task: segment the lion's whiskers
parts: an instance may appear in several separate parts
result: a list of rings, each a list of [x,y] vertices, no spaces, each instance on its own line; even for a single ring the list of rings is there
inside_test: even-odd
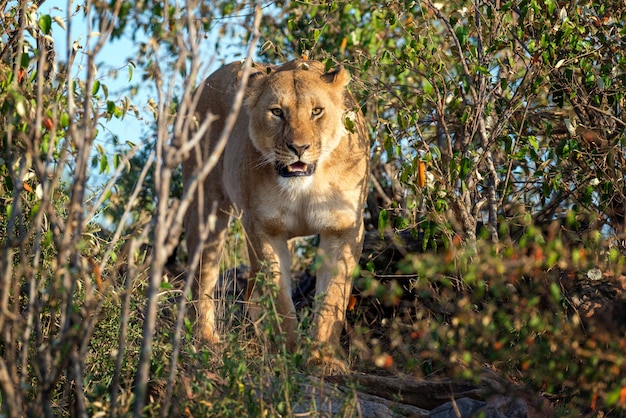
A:
[[[264,155],[259,158],[256,165],[255,164],[254,168],[260,168],[266,165],[270,165],[274,163],[276,159],[275,160],[275,155],[272,154],[268,155]]]

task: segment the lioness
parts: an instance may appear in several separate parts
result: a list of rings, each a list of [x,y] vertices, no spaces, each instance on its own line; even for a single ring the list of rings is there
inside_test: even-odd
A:
[[[196,330],[201,338],[210,342],[219,341],[215,324],[214,290],[218,276],[219,260],[232,209],[241,213],[253,274],[261,270],[278,285],[277,308],[283,320],[279,331],[285,332],[289,348],[294,347],[297,318],[291,297],[292,283],[288,240],[294,237],[320,234],[319,253],[323,264],[317,271],[317,305],[315,310],[313,338],[323,348],[338,348],[352,284],[352,276],[361,253],[364,228],[362,219],[368,186],[369,160],[369,142],[363,117],[346,87],[351,77],[343,67],[327,72],[322,62],[295,60],[280,66],[254,65],[246,91],[244,105],[218,164],[198,190],[185,220],[188,251],[191,255],[199,244],[198,224],[214,214],[214,225],[202,253],[201,265],[193,286],[196,314]],[[196,115],[199,123],[210,114],[218,117],[198,147],[182,165],[185,184],[207,159],[222,130],[233,103],[242,67],[242,63],[231,63],[216,71],[204,82]],[[251,317],[258,318],[261,313],[254,303],[263,292],[251,279],[248,295],[252,295],[250,309]]]

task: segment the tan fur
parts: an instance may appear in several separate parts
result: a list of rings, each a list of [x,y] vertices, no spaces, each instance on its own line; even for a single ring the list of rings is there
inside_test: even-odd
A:
[[[350,76],[343,67],[328,73],[321,62],[296,60],[277,67],[255,65],[246,92],[245,104],[218,164],[201,187],[186,217],[186,233],[188,250],[191,255],[199,242],[198,226],[213,212],[215,225],[203,250],[201,266],[193,287],[196,311],[196,328],[200,337],[210,342],[219,341],[215,325],[214,290],[218,276],[219,261],[230,214],[233,208],[242,215],[253,272],[264,271],[278,286],[277,310],[283,316],[282,329],[290,347],[294,347],[297,322],[291,295],[290,253],[287,241],[293,237],[320,234],[319,254],[324,262],[317,272],[317,304],[312,337],[322,346],[337,348],[352,285],[352,275],[361,253],[363,234],[363,212],[368,185],[369,159],[369,142],[362,115],[346,89]],[[230,111],[241,72],[241,63],[232,63],[213,73],[203,84],[197,114],[200,123],[208,113],[218,117],[196,151],[182,164],[185,184],[208,157]],[[252,292],[251,317],[258,318],[261,313],[254,301],[264,292],[256,286]],[[280,177],[278,166],[283,167],[283,175],[309,169],[316,166],[311,176]],[[354,122],[354,132],[349,132],[344,124],[346,117]]]

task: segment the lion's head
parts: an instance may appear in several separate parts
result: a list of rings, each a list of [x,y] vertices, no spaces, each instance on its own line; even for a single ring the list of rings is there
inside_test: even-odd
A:
[[[326,72],[321,62],[297,60],[277,68],[252,75],[246,101],[250,119],[249,134],[254,145],[264,157],[261,163],[274,164],[278,174],[285,179],[301,178],[300,184],[309,184],[304,179],[313,175],[317,165],[321,164],[338,145],[341,139],[347,132],[343,121],[347,110],[344,104],[346,86],[350,80],[350,76],[346,70],[341,67],[333,71]]]

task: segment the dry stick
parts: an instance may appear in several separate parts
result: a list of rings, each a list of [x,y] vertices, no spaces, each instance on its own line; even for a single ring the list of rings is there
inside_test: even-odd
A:
[[[59,303],[60,316],[58,320],[61,335],[57,341],[62,341],[64,335],[71,331],[72,326],[71,319],[71,304],[74,281],[64,267],[69,260],[70,256],[69,251],[77,235],[74,229],[79,224],[82,213],[82,203],[84,175],[83,171],[86,167],[86,163],[84,138],[80,138],[76,124],[70,122],[66,138],[68,142],[73,141],[79,151],[76,160],[76,165],[72,183],[71,196],[68,209],[68,214],[65,221],[64,230],[60,237],[55,236],[55,243],[57,247],[56,259],[59,267],[55,273],[54,280],[60,282],[63,289]],[[70,8],[68,3],[67,42],[68,47],[67,56],[67,68],[71,69],[75,56],[75,52],[72,47],[71,32],[72,24],[70,14]],[[68,113],[70,121],[76,120],[76,105],[73,94],[68,94]],[[73,80],[72,71],[68,69],[65,81],[69,91],[72,91]],[[39,382],[38,395],[46,396],[45,382]],[[40,399],[44,402],[43,411],[47,412],[50,408],[46,399]],[[83,116],[87,119],[89,112],[88,105]],[[51,343],[48,347],[48,355],[52,352]],[[51,377],[56,377],[51,372]]]
[[[468,83],[470,93],[474,104],[478,105],[479,101],[479,97],[467,63],[464,59],[462,46],[449,21],[434,5],[431,0],[428,0],[428,5],[435,15],[438,18],[444,23],[450,35],[456,49],[463,72]],[[491,159],[489,148],[484,149],[486,155],[487,163],[489,171],[490,181],[488,187],[494,193],[489,193],[490,209],[492,204],[497,204],[495,193],[497,186],[497,175]],[[488,140],[484,118],[480,116],[478,122],[480,127],[479,132],[484,144],[488,144]],[[475,239],[476,230],[472,231],[465,231]],[[497,222],[497,219],[490,217],[490,224]],[[467,220],[475,224],[476,218]],[[497,239],[497,228],[491,233],[495,232]]]
[[[200,259],[201,247],[208,238],[212,225],[209,223],[202,223],[200,238],[200,246],[194,250],[193,255],[188,262],[190,267],[187,272],[187,277],[182,292],[182,296],[179,305],[178,313],[174,333],[170,372],[168,378],[165,397],[161,412],[161,417],[167,417],[170,408],[177,371],[177,367],[181,344],[182,331],[187,310],[187,301],[185,296],[189,294],[191,287],[192,279],[195,275]],[[215,206],[211,215],[215,216],[216,208]]]
[[[113,380],[111,386],[111,417],[115,416],[116,410],[116,401],[118,385],[124,351],[128,319],[127,313],[130,302],[130,294],[133,274],[129,271],[127,278],[127,285],[124,303],[125,311],[122,315],[123,321],[120,330],[120,337],[118,347],[118,354],[116,360],[116,367]],[[110,256],[113,247],[118,241],[130,213],[130,209],[134,206],[138,195],[142,188],[153,158],[154,158],[154,152],[152,152],[144,166],[126,206],[115,233],[103,257],[100,267],[102,269]],[[129,252],[129,264],[132,263],[132,256],[136,247],[136,241],[132,240]],[[143,242],[149,229],[145,228],[139,242]]]
[[[255,10],[255,15],[253,25],[253,35],[248,48],[248,54],[245,61],[240,85],[237,91],[234,102],[215,150],[211,155],[210,160],[215,157],[217,152],[217,160],[221,154],[233,128],[241,107],[251,67],[252,56],[258,42],[260,35],[259,31],[262,14],[261,8],[258,5]],[[172,360],[168,381],[165,400],[162,411],[162,416],[166,416],[169,411],[175,378],[177,371],[177,365],[181,342],[181,337],[187,306],[185,298],[190,289],[194,271],[193,271],[186,277],[186,279],[174,333],[174,338]],[[199,260],[200,248],[195,251],[194,258],[195,263],[190,264],[194,270]],[[210,224],[207,224],[207,227],[203,234],[203,243],[208,236]],[[204,176],[199,176],[201,182],[210,171],[203,170]],[[183,204],[177,213],[185,213],[187,209],[181,210]],[[187,196],[187,202],[190,202],[193,194]],[[197,188],[198,182],[195,183]],[[214,211],[219,209],[213,208]]]
[[[10,280],[12,276],[14,251],[12,247],[15,243],[17,236],[15,232],[15,225],[19,217],[21,200],[19,196],[22,190],[22,186],[21,179],[14,175],[13,164],[7,164],[8,169],[14,185],[14,197],[11,214],[8,221],[7,227],[7,231],[13,231],[13,234],[7,234],[6,240],[4,244],[3,256],[2,261],[4,265],[2,275],[0,275],[0,334],[4,331],[5,319],[12,321],[17,318],[10,311],[8,307],[8,298],[11,291]],[[20,27],[5,46],[0,57],[17,41],[17,51],[21,53],[24,41],[24,32],[26,29],[26,14],[27,2],[23,2],[19,10],[19,23]],[[13,125],[9,124],[6,129],[7,135],[8,149],[11,149],[13,129]],[[19,70],[20,60],[15,60],[14,69],[14,74],[17,75]],[[13,81],[13,87],[17,88],[18,78],[14,76]],[[22,160],[22,167],[25,161]]]
[[[90,123],[91,113],[92,85],[95,78],[95,57],[105,44],[114,28],[115,22],[120,10],[122,1],[117,0],[110,18],[105,23],[106,28],[93,48],[86,44],[87,56],[87,75],[85,93],[83,101],[83,114],[81,120],[80,132],[78,132],[74,124],[69,125],[69,137],[73,138],[79,150],[76,160],[76,168],[73,181],[72,195],[68,217],[68,231],[64,235],[62,252],[69,247],[71,242],[80,239],[80,232],[84,226],[85,218],[85,212],[83,208],[86,178],[94,136],[93,131],[93,123]],[[69,69],[74,58],[68,45],[71,45],[70,17],[68,16],[67,44],[68,48],[68,67]],[[69,120],[74,120],[74,109],[73,94],[68,94]],[[71,71],[67,71],[67,81],[68,91],[72,91],[72,80]],[[91,2],[87,1],[87,10],[91,11]],[[91,23],[88,19],[88,32],[91,32]],[[97,121],[97,115],[93,114],[93,120]],[[68,15],[71,8],[68,1]]]
[[[19,320],[19,315],[11,311],[9,305],[9,294],[15,294],[17,290],[12,284],[14,256],[15,255],[14,246],[21,245],[20,254],[24,260],[24,247],[21,239],[16,239],[15,224],[21,215],[20,202],[22,201],[18,197],[23,189],[21,180],[28,165],[24,157],[20,163],[20,170],[15,174],[12,163],[7,165],[15,187],[14,192],[15,197],[11,215],[8,225],[7,231],[13,231],[13,235],[8,235],[3,249],[4,275],[0,277],[0,333],[6,341],[13,341],[12,345],[7,346],[0,359],[0,388],[6,400],[7,410],[10,416],[23,416],[22,405],[22,391],[17,389],[21,388],[18,384],[18,373],[15,366],[16,362],[14,355],[16,348],[16,342],[10,337],[15,331],[13,323]],[[9,143],[12,134],[8,133]],[[5,321],[11,323],[5,327]],[[19,310],[19,305],[14,306]]]
[[[6,363],[3,358],[0,358],[0,387],[2,390],[2,399],[4,407],[2,408],[6,411],[9,418],[18,418],[24,416],[18,402],[18,395],[16,394],[12,379],[10,377]]]
[[[91,89],[95,75],[95,56],[105,43],[114,27],[114,22],[119,12],[121,5],[121,0],[117,0],[106,29],[94,48],[87,47],[88,55],[88,67],[85,94],[82,106],[83,113],[80,126],[70,125],[68,132],[68,138],[76,144],[78,151],[68,214],[65,225],[65,231],[62,237],[58,242],[58,249],[57,258],[59,266],[63,266],[67,263],[81,272],[85,271],[77,245],[80,240],[84,226],[85,213],[83,208],[90,153],[94,138],[93,127],[98,117],[90,111],[92,98]],[[65,268],[57,271],[56,276],[61,279],[63,291],[59,310],[61,314],[59,319],[60,327],[59,342],[74,344],[80,343],[80,336],[73,331],[72,314],[74,303],[72,296],[79,278],[75,273],[71,274]],[[85,359],[75,356],[71,359],[71,365],[66,366],[64,361],[59,367],[69,367],[65,372],[69,379],[74,381],[73,389],[80,415],[86,415],[83,385],[82,363]],[[73,97],[70,93],[68,97],[68,111],[70,115],[70,121],[74,119],[75,113]],[[71,19],[68,15],[67,42],[71,46]],[[68,47],[68,68],[70,68],[74,55]],[[71,71],[68,70],[66,80],[68,86],[73,85]],[[45,402],[43,411],[49,415],[49,399],[41,399]],[[57,351],[55,356],[62,356],[63,352]],[[86,7],[90,10],[91,6],[89,0]],[[89,334],[88,327],[85,334]],[[46,384],[53,384],[50,380]]]
[[[118,241],[130,213],[130,209],[134,206],[138,195],[142,188],[153,158],[154,158],[154,152],[149,155],[147,162],[146,162],[126,206],[115,233],[104,255],[100,265],[101,270],[107,262],[113,247]],[[123,322],[120,331],[120,340],[116,362],[116,367],[113,381],[111,387],[111,400],[112,404],[111,411],[111,416],[115,416],[117,391],[118,384],[124,350],[124,345],[128,320],[127,315],[123,316]],[[130,291],[132,282],[131,275],[127,275],[127,293],[125,297],[125,308],[129,303]],[[129,253],[129,264],[131,262],[136,246],[133,239]],[[141,241],[147,236],[148,229],[144,229]],[[134,155],[136,149],[129,154]]]
[[[162,227],[155,230],[155,242],[154,257],[150,274],[146,312],[143,330],[143,338],[137,372],[135,379],[135,401],[133,412],[134,416],[141,416],[145,405],[150,362],[152,351],[152,344],[156,321],[157,302],[156,298],[162,277],[163,264],[166,258],[164,254],[163,247],[168,234],[166,228]],[[244,64],[240,88],[238,89],[232,109],[225,122],[224,130],[216,146],[215,152],[211,155],[199,176],[189,183],[196,188],[199,182],[204,179],[216,164],[233,127],[243,100],[244,91],[250,72],[253,52],[260,36],[258,28],[261,14],[259,6],[255,15],[255,27],[253,36],[250,43],[248,55]],[[157,192],[167,191],[165,186],[169,184],[170,169],[162,169],[162,158],[163,138],[159,138],[157,146],[157,172],[162,174],[157,177]],[[157,209],[156,221],[165,220],[167,214],[167,200],[161,197]],[[174,221],[177,225],[182,225],[182,216],[190,204],[191,197],[186,192],[188,201],[183,200]],[[160,112],[162,112],[164,107],[161,99]],[[161,96],[162,89],[158,88],[157,92]],[[158,85],[161,80],[157,80]]]
[[[79,345],[77,348],[74,363],[80,371],[79,379],[83,379],[84,373],[84,363],[91,348],[90,344],[92,341],[93,334],[96,329],[96,325],[99,321],[102,307],[103,307],[106,298],[98,297],[94,297],[94,292],[90,292],[91,296],[84,304],[88,307],[85,310],[87,319],[83,324],[78,336]],[[84,403],[82,416],[87,418],[85,396],[82,396],[79,401]],[[80,394],[84,393],[84,386],[81,381],[82,388],[75,387],[75,391]],[[76,387],[79,383],[77,379]]]
[[[185,134],[184,138],[186,139],[179,147],[175,153],[173,159],[176,161],[182,161],[183,157],[193,150],[198,143],[204,138],[205,134],[212,123],[216,121],[218,117],[209,113],[195,132],[191,139],[187,140],[186,138],[189,134]],[[199,100],[196,98],[201,96],[201,94],[197,94],[194,99],[194,104],[190,109],[195,109]],[[186,125],[183,132],[189,132],[191,127]],[[202,92],[203,86],[198,89],[198,93]]]
[[[10,281],[13,276],[13,251],[11,247],[24,244],[35,231],[32,268],[38,265],[41,252],[41,234],[43,217],[50,203],[49,184],[47,171],[38,158],[31,158],[37,151],[41,133],[39,130],[35,130],[33,139],[25,142],[27,149],[26,158],[22,158],[19,172],[15,176],[14,171],[10,168],[16,187],[15,194],[19,195],[22,189],[22,179],[26,170],[32,165],[39,176],[42,185],[43,193],[40,203],[40,209],[36,214],[30,229],[21,234],[20,240],[13,240],[10,236],[3,253],[3,280]],[[23,366],[20,373],[14,372],[14,384],[25,389],[28,386],[23,384],[28,376],[25,372],[29,360],[28,356],[31,352],[28,348],[35,316],[36,286],[36,275],[30,273],[28,303],[24,322],[25,328],[21,334],[24,346],[21,352],[20,361]],[[41,123],[43,87],[43,71],[37,71],[37,89],[35,127],[39,127]],[[16,316],[10,313],[3,293],[0,298],[2,301],[1,306],[3,313],[0,317],[0,329],[3,328],[4,319],[17,320]],[[8,220],[11,224],[20,211],[17,205],[12,212],[12,220]],[[41,70],[46,50],[42,49],[39,61],[39,69]],[[11,288],[10,282],[0,287],[8,292]],[[48,148],[48,161],[50,161],[53,147]],[[21,409],[19,397],[14,400],[17,407]],[[11,141],[11,134],[9,131],[8,136],[9,144]],[[8,393],[15,394],[15,390],[11,389]],[[22,257],[26,256],[22,247]],[[14,226],[10,226],[9,230],[14,230]],[[15,203],[19,204],[20,200],[18,198]],[[11,399],[6,403],[13,403]],[[30,264],[27,260],[24,265]],[[14,167],[11,163],[8,167]]]
[[[11,323],[19,318],[10,311],[8,304],[9,300],[8,296],[12,292],[11,281],[13,270],[13,260],[14,254],[13,245],[15,245],[13,237],[8,236],[4,246],[2,262],[4,263],[2,275],[0,275],[0,335],[11,332],[10,328],[5,328],[5,321],[8,319]],[[20,394],[16,392],[16,376],[12,377],[4,357],[5,352],[0,359],[0,388],[2,391],[2,397],[6,406],[4,409],[10,418],[16,418],[23,415],[20,399]],[[7,231],[14,231],[12,225],[14,225],[19,216],[19,208],[20,199],[15,198],[14,204]],[[21,192],[22,188],[21,182],[14,181],[15,188],[14,192],[14,196],[18,196]],[[6,164],[9,168],[9,172],[14,179],[21,179],[21,173],[18,178],[13,172],[13,164]],[[11,132],[8,132],[8,141],[11,142]],[[22,169],[25,167],[24,160],[22,160]],[[9,357],[9,364],[14,360]]]
[[[223,131],[215,146],[214,150],[198,173],[192,177],[181,199],[181,203],[175,219],[176,223],[181,224],[187,210],[191,204],[192,197],[200,183],[204,180],[217,164],[229,138],[239,113],[243,100],[245,90],[250,72],[253,50],[258,41],[260,34],[258,30],[255,26],[253,37],[250,42],[250,47],[248,55],[242,69],[242,74],[240,82],[240,88],[237,90],[231,111],[225,120]],[[260,10],[255,16],[255,25],[257,24],[257,16],[260,16]]]
[[[383,206],[388,206],[392,204],[393,203],[392,199],[388,196],[387,195],[382,186],[376,177],[372,174],[370,177],[372,184],[374,188],[378,193],[383,201]]]
[[[586,106],[590,109],[602,114],[608,117],[615,122],[625,127],[626,127],[626,122],[620,119],[610,112],[599,108],[587,103]]]
[[[21,51],[20,41],[23,40],[23,30],[25,26],[25,18],[24,14],[19,14],[19,23],[21,28],[8,37],[8,41],[4,45],[4,47],[0,53],[0,60],[4,60],[4,55],[12,48],[16,41],[18,41],[18,46],[17,50]],[[31,7],[36,6],[37,10],[45,0],[37,0]],[[7,1],[2,1],[0,4],[0,10],[4,10],[6,6]],[[28,2],[24,1],[20,10],[25,10],[28,6]],[[6,29],[3,34],[3,35],[7,33]],[[20,59],[15,62],[19,63]]]
[[[113,378],[112,379],[110,390],[111,405],[110,410],[110,417],[115,418],[118,416],[117,411],[117,400],[120,376],[122,368],[125,349],[129,319],[130,319],[130,310],[132,289],[133,287],[136,269],[134,258],[134,254],[137,249],[139,243],[143,242],[148,235],[149,229],[144,228],[139,239],[131,239],[127,254],[128,265],[122,310],[121,315],[121,322],[118,340],[118,350]]]
[[[193,57],[190,64],[189,75],[183,80],[183,96],[179,107],[177,111],[179,115],[194,115],[188,108],[196,109],[199,97],[199,95],[194,96],[193,87],[196,83],[199,71],[202,64],[200,58],[203,54],[199,51],[200,43],[196,32],[198,29],[193,17],[192,13],[185,13],[188,38],[188,45],[185,41],[183,34],[185,30],[177,30],[176,40],[179,48],[179,61],[183,61],[183,67],[187,56]],[[177,117],[174,122],[173,127],[173,135],[174,141],[183,130],[193,118]],[[187,0],[184,7],[188,10],[194,10],[198,4],[197,0]],[[176,8],[175,13],[180,13],[180,3],[176,1]],[[175,82],[172,81],[168,100],[171,96]],[[167,22],[167,17],[162,21]],[[180,161],[175,161],[176,166]],[[164,13],[168,13],[167,7]],[[193,96],[193,100],[189,99]]]
[[[182,142],[174,140],[179,149],[173,155],[174,163],[178,164],[204,137],[212,123],[218,118],[214,115],[208,114],[197,129],[192,130],[192,124],[196,123],[195,117],[187,117],[183,115],[193,115],[199,102],[204,85],[202,85],[194,92],[193,87],[196,83],[201,63],[198,44],[195,30],[189,30],[189,47],[192,56],[197,58],[192,60],[190,73],[186,83],[182,102],[178,111],[183,117],[176,118],[173,129],[173,136],[183,135]],[[160,414],[165,417],[170,408],[177,368],[177,364],[181,345],[181,336],[187,309],[186,296],[190,290],[192,280],[186,280],[180,302],[174,336],[171,366],[166,389],[165,399]],[[199,262],[201,248],[197,248],[189,260],[191,267],[186,275],[193,277],[196,273],[196,267]],[[205,242],[210,232],[211,224],[202,222],[198,226],[201,230],[201,244]],[[194,24],[191,13],[187,13],[186,23],[189,28],[193,28]],[[186,45],[179,30],[178,42],[182,45],[180,49],[184,50]],[[195,7],[187,1],[187,10]],[[195,132],[190,140],[189,136],[190,132]]]
[[[507,189],[511,180],[513,169],[514,160],[512,158],[508,165],[507,171],[503,185],[503,192],[499,204],[502,208],[504,205],[504,200],[507,193],[506,192]],[[516,138],[521,138],[524,124],[523,122],[525,121],[527,116],[529,107],[529,103],[524,107],[524,111],[522,117],[522,123],[519,124],[519,127]],[[520,140],[516,140],[514,146],[512,150],[512,154],[516,154]],[[528,73],[528,72],[524,76],[524,80]]]
[[[74,405],[77,411],[74,411],[78,417],[82,417],[87,418],[87,408],[84,394],[83,375],[83,369],[81,366],[85,359],[80,358],[80,353],[75,349],[71,356],[71,365],[69,366],[70,370],[69,377],[73,377],[74,385],[73,389],[76,395]]]
[[[49,146],[46,158],[44,162],[40,162],[39,158],[35,158],[33,162],[42,188],[40,207],[33,220],[31,229],[35,229],[32,266],[36,268],[40,266],[42,250],[42,238],[43,232],[46,228],[42,224],[46,211],[54,212],[49,203],[51,195],[47,186],[49,184],[45,167],[45,161],[51,161],[54,146]],[[27,379],[30,375],[25,371],[28,370],[31,338],[35,316],[40,314],[36,304],[38,295],[37,290],[37,282],[38,274],[32,274],[28,281],[28,300],[25,315],[25,324],[22,334],[21,367],[22,372],[19,381],[20,387],[28,387]],[[36,87],[37,91],[36,104],[36,117],[34,134],[37,147],[40,142],[41,132],[40,128],[43,110],[44,67],[47,59],[47,52],[46,48],[40,48],[40,55],[38,63]],[[51,144],[55,139],[55,128],[49,131]]]
[[[130,215],[130,211],[135,205],[137,198],[143,187],[145,179],[150,168],[154,157],[154,151],[149,154],[135,186],[128,201],[125,206],[124,211],[120,219],[116,230],[104,254],[100,263],[100,271],[103,271],[104,268],[109,259],[114,246],[117,244],[126,225],[126,220]],[[110,183],[111,188],[114,183]],[[101,196],[104,196],[104,191]],[[110,187],[108,184],[106,188]]]
[[[486,78],[484,74],[480,77],[480,83],[481,103],[479,107],[480,111],[478,115],[478,124],[479,132],[489,175],[488,176],[487,192],[488,210],[489,215],[488,221],[491,237],[494,243],[498,243],[497,210],[498,201],[497,196],[498,178],[493,159],[492,152],[490,146],[490,135],[487,131],[487,126],[484,113],[486,94]],[[474,7],[475,15],[475,23],[477,31],[479,64],[484,65],[485,61],[482,38],[479,9],[476,4]],[[478,218],[478,207],[474,218]]]
[[[95,77],[95,57],[105,44],[114,28],[115,22],[120,10],[122,2],[121,0],[117,0],[114,9],[110,18],[103,17],[106,28],[99,38],[97,44],[92,48],[89,47],[89,35],[87,38],[86,50],[87,58],[87,78],[85,82],[85,95],[83,100],[82,135],[73,139],[81,141],[76,166],[76,173],[74,177],[74,184],[71,207],[74,208],[77,203],[80,209],[76,212],[77,221],[76,228],[80,229],[84,227],[86,221],[85,212],[82,207],[85,187],[87,169],[94,137],[93,130],[93,122],[91,123],[90,118],[93,117],[94,122],[97,122],[97,114],[91,112],[92,87]],[[87,11],[91,11],[91,1],[87,1]],[[88,19],[88,32],[91,32],[91,21]],[[68,234],[68,241],[72,234]]]
[[[163,82],[159,71],[155,71],[155,82],[157,87],[158,103],[158,118],[157,139],[155,146],[156,157],[155,166],[155,188],[157,196],[157,206],[156,213],[153,218],[154,234],[154,243],[148,283],[147,297],[142,334],[142,343],[140,349],[140,355],[134,382],[134,400],[133,415],[137,417],[143,416],[147,393],[152,353],[152,347],[156,325],[157,305],[157,296],[161,283],[163,271],[163,266],[167,257],[164,247],[168,232],[166,229],[165,218],[167,211],[167,196],[171,178],[171,169],[163,164],[163,151],[166,145],[164,138],[165,134],[163,125],[167,123],[163,92]]]
[[[36,218],[33,223],[36,225],[41,223],[40,219],[45,213],[45,208],[50,208],[50,200],[52,196],[52,192],[58,183],[62,174],[62,170],[54,170],[55,165],[64,166],[68,155],[67,148],[63,148],[62,152],[57,164],[53,161],[52,154],[53,147],[49,147],[46,163],[38,172],[43,173],[40,177],[42,189],[42,197],[39,211]],[[28,306],[29,318],[27,318],[27,327],[30,320],[31,311],[33,312],[32,317],[36,319],[39,315],[34,310],[37,292],[36,285],[36,278],[33,274],[29,291],[29,304]],[[45,358],[46,353],[39,351],[39,361],[40,365],[36,362],[32,362],[32,365],[35,370],[48,370],[50,366],[49,356]],[[61,223],[57,221],[57,217],[52,210],[47,213],[49,224],[58,228],[63,227]],[[26,365],[28,361],[28,355],[31,354],[27,349],[27,345],[25,345],[22,357],[22,364]],[[7,280],[11,278],[12,272],[12,262],[4,276]],[[6,314],[0,315],[0,320],[3,315],[14,321],[16,315],[10,314],[7,310]],[[26,373],[22,373],[20,382],[25,382],[29,377]],[[21,182],[17,182],[16,194],[19,195],[21,188]],[[40,329],[33,327],[37,334],[40,335]],[[40,337],[36,345],[40,346],[42,342]],[[28,344],[29,338],[24,337],[25,344]],[[21,173],[23,173],[25,167],[22,163]],[[43,382],[43,377],[39,375],[39,381]],[[21,179],[23,174],[20,175],[15,178]],[[28,328],[24,334],[29,335]],[[26,366],[21,369],[26,372]],[[35,233],[42,233],[39,229]],[[4,258],[11,259],[11,255]],[[19,211],[14,209],[13,214]],[[30,234],[22,234],[25,237]],[[39,161],[33,161],[34,164]],[[33,289],[33,282],[35,286]]]
[[[97,201],[92,206],[85,217],[82,227],[84,229],[97,212],[108,198],[108,193],[115,185],[122,172],[126,169],[127,165],[130,166],[130,159],[138,152],[140,148],[139,146],[135,146],[127,153],[124,156],[119,163],[116,169],[101,191]],[[102,262],[100,267],[104,266],[105,262]]]

